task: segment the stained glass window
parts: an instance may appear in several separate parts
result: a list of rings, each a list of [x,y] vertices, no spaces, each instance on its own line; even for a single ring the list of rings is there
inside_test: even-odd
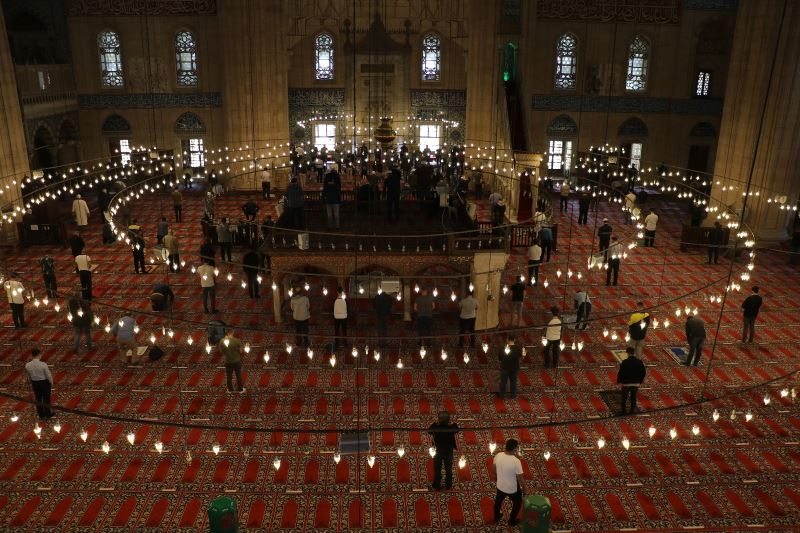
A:
[[[552,139],[549,141],[548,152],[548,168],[551,170],[569,170],[571,166],[572,152],[572,141],[568,140],[558,140]]]
[[[205,165],[204,144],[204,140],[201,138],[190,138],[188,142],[190,166],[193,168],[200,168]]]
[[[193,87],[198,85],[197,62],[197,48],[194,36],[190,31],[180,31],[176,34],[175,43],[177,82],[178,86],[187,87]]]
[[[440,81],[441,44],[439,36],[434,33],[430,33],[423,38],[422,47],[422,59],[421,72],[423,81]]]
[[[696,96],[708,96],[710,92],[710,80],[711,72],[707,71],[700,71],[698,74],[696,88]]]
[[[121,157],[121,162],[123,166],[130,164],[132,151],[129,139],[119,139],[119,153]]]
[[[649,49],[649,43],[643,36],[637,35],[630,44],[628,61],[628,65],[625,88],[629,91],[640,92],[646,90],[647,84],[648,69]]]
[[[315,40],[315,78],[318,80],[334,80],[334,58],[333,37],[327,33],[320,33]]]
[[[103,31],[98,36],[98,48],[100,60],[101,76],[102,87],[122,87],[124,83],[119,35],[115,32],[111,31]]]
[[[571,34],[568,33],[561,36],[558,41],[556,49],[555,76],[554,84],[557,89],[576,89],[577,59],[577,39]]]

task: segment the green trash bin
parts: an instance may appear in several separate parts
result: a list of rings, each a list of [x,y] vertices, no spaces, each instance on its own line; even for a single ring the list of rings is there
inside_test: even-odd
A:
[[[211,533],[235,533],[239,531],[237,508],[235,501],[227,497],[220,497],[213,500],[208,510],[208,514],[210,529]]]
[[[549,533],[550,527],[551,504],[548,498],[538,494],[534,494],[525,498],[523,505],[522,528],[522,533]]]

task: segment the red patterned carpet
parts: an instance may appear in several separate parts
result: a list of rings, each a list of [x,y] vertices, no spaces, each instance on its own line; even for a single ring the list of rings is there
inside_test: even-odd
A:
[[[554,530],[591,531],[800,531],[800,414],[793,396],[781,397],[781,389],[799,388],[796,377],[755,387],[798,370],[800,274],[781,257],[761,252],[749,283],[733,277],[743,290],[729,293],[725,308],[708,297],[723,296],[731,263],[706,266],[704,252],[679,253],[676,242],[683,213],[676,207],[659,205],[661,220],[655,248],[633,250],[622,265],[619,287],[605,287],[605,272],[585,271],[593,226],[578,226],[561,214],[560,247],[539,277],[549,282],[528,291],[526,325],[542,325],[551,304],[570,308],[576,284],[590,288],[596,321],[576,336],[571,329],[558,371],[541,368],[541,329],[525,329],[527,351],[517,400],[496,399],[498,338],[487,336],[493,351],[471,350],[468,364],[450,340],[444,362],[437,347],[422,360],[413,341],[396,343],[380,358],[340,354],[336,367],[330,366],[321,335],[332,334],[332,293],[323,298],[320,285],[333,289],[334,279],[314,281],[311,332],[315,358],[283,348],[292,339],[291,324],[275,325],[267,277],[260,300],[250,300],[240,285],[241,271],[223,266],[217,304],[225,321],[243,327],[237,332],[252,348],[245,361],[246,395],[226,395],[221,357],[204,351],[205,323],[197,280],[188,270],[167,276],[177,296],[177,319],[139,315],[141,345],[154,332],[167,354],[159,361],[126,367],[118,358],[112,339],[99,327],[93,330],[95,351],[72,353],[72,332],[63,310],[26,305],[27,330],[14,330],[7,310],[1,317],[0,392],[30,398],[23,367],[30,347],[41,347],[55,377],[54,404],[101,415],[92,419],[65,412],[43,426],[40,439],[34,433],[34,407],[0,396],[0,522],[3,530],[201,531],[208,527],[206,509],[214,497],[227,494],[237,502],[242,528],[269,531],[473,531],[489,529],[493,493],[489,444],[520,439],[528,490],[550,497]],[[121,315],[104,305],[149,310],[150,286],[167,275],[163,263],[146,276],[132,274],[131,253],[121,244],[102,246],[98,227],[90,228],[86,251],[99,266],[94,276],[95,311],[105,324]],[[640,393],[638,416],[614,419],[600,392],[615,389],[616,360],[611,350],[623,349],[626,318],[639,299],[651,307],[681,297],[654,314],[662,324],[649,333],[645,357],[649,376]],[[432,466],[425,429],[441,409],[450,410],[461,427],[458,454],[467,459],[452,491],[431,493]],[[7,258],[7,268],[19,270],[41,296],[37,259],[48,252],[56,258],[62,293],[78,283],[67,248],[32,247]],[[673,311],[696,306],[711,336],[699,368],[680,367],[667,349],[684,346],[683,321]],[[185,261],[196,265],[200,240],[200,196],[186,195],[183,223],[175,225]],[[765,304],[757,326],[757,344],[740,344],[740,302],[753,282],[761,286]],[[358,427],[368,431],[376,461],[370,468],[365,455],[346,455],[334,462],[340,431]],[[154,242],[155,222],[162,213],[173,221],[169,199],[147,197],[133,209]],[[436,334],[457,332],[455,308],[441,279]],[[369,335],[375,331],[368,305],[357,304],[350,334]],[[615,229],[630,237],[634,229],[623,225],[619,212],[601,203],[599,217],[610,216]],[[222,196],[216,211],[237,216],[244,196]],[[516,251],[505,277],[510,284],[524,264],[523,249]],[[397,314],[391,333],[404,340],[415,333]],[[679,405],[720,396],[708,404],[672,409]],[[502,321],[508,322],[508,295],[502,305]],[[430,275],[452,274],[444,267],[431,270]],[[109,455],[99,450],[105,440],[111,445]],[[572,341],[585,343],[582,350],[570,349]],[[163,442],[163,454],[153,450],[156,441]],[[568,267],[575,275],[565,284]]]

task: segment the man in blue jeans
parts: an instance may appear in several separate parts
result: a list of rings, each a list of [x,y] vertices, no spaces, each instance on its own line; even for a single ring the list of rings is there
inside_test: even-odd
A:
[[[506,390],[506,385],[510,380],[510,398],[515,398],[517,389],[517,376],[520,368],[521,352],[521,348],[515,344],[515,336],[509,336],[507,340],[507,347],[501,351],[499,356],[501,371],[499,393],[500,399],[504,398]]]
[[[524,491],[523,470],[521,462],[517,455],[519,444],[516,439],[509,439],[506,443],[504,450],[494,456],[492,473],[496,484],[496,495],[494,505],[494,524],[500,523],[502,503],[508,496],[512,501],[512,509],[507,523],[512,527],[520,522],[518,515],[521,508]]]

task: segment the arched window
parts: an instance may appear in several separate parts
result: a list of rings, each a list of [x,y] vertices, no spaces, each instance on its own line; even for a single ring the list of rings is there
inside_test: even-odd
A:
[[[423,38],[422,45],[422,54],[421,75],[423,81],[440,81],[441,42],[439,36],[434,33],[429,33]]]
[[[178,86],[187,87],[193,87],[198,85],[197,63],[197,48],[194,36],[190,31],[180,31],[176,34],[175,41],[176,67],[177,75],[177,82]]]
[[[327,33],[320,33],[315,39],[315,79],[320,80],[334,80],[334,45],[333,37]]]
[[[558,41],[556,48],[555,77],[554,84],[557,89],[576,89],[577,59],[577,39],[571,34],[568,33],[561,36]]]
[[[98,36],[98,47],[100,62],[102,87],[122,87],[124,83],[119,35],[113,31],[103,31]]]
[[[637,35],[631,43],[629,49],[628,64],[625,88],[629,91],[640,92],[646,90],[647,84],[649,53],[649,42],[642,35]]]

